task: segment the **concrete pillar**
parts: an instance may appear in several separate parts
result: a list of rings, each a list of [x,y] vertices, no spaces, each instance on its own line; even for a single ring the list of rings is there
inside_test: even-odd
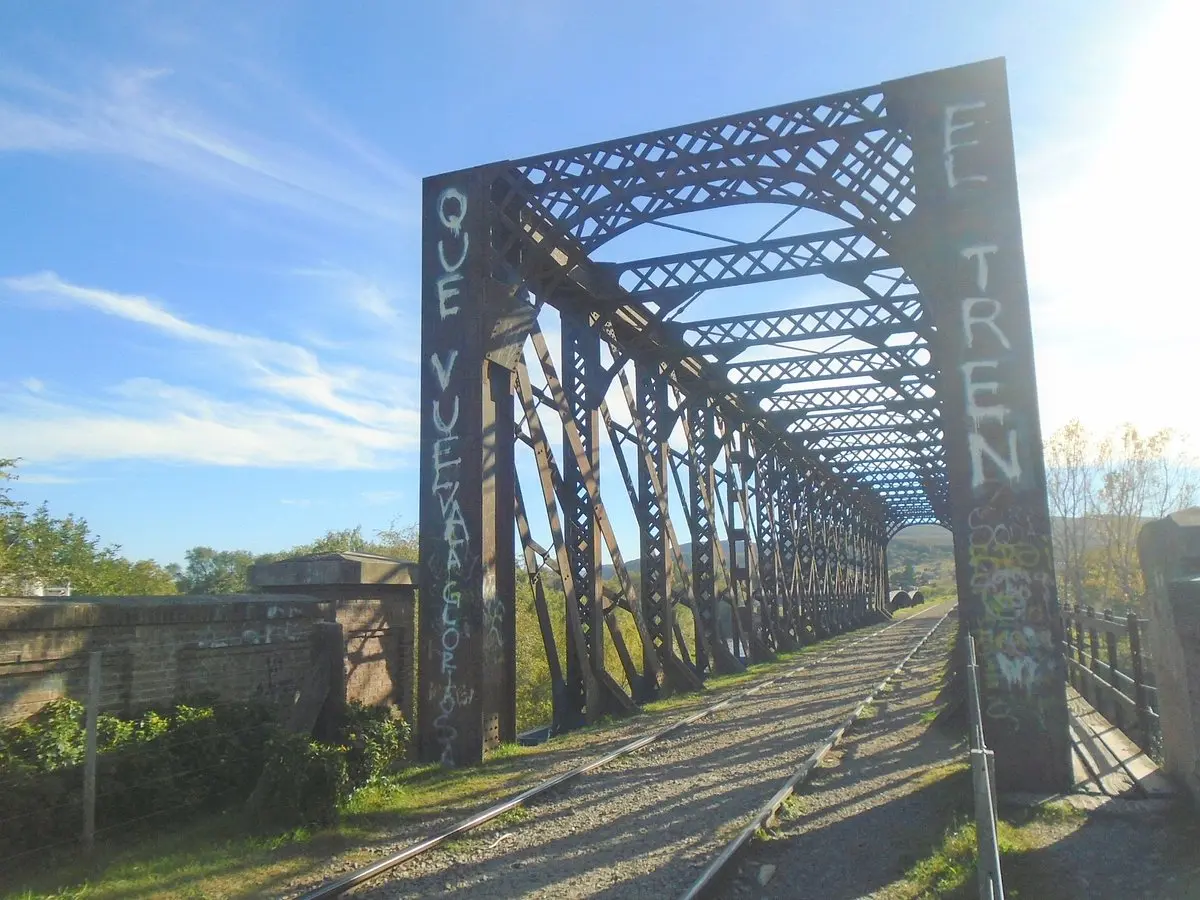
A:
[[[1146,584],[1149,619],[1149,640],[1157,689],[1165,771],[1187,787],[1195,801],[1200,802],[1200,507],[1192,507],[1144,526],[1139,534],[1138,549]]]
[[[331,603],[331,616],[343,634],[344,699],[371,705],[396,705],[409,723],[413,720],[414,610],[417,575],[417,564],[365,553],[342,551],[313,554],[252,566],[249,577],[252,584],[264,593],[286,595],[306,594]],[[273,615],[268,609],[268,630]]]

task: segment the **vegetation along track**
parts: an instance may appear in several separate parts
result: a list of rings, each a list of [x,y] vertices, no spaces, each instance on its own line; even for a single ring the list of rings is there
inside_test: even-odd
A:
[[[342,875],[301,896],[301,900],[326,900],[371,881],[378,882],[355,896],[386,897],[423,896],[450,891],[467,896],[641,896],[657,898],[679,894],[729,837],[727,822],[744,820],[762,800],[762,784],[775,784],[818,745],[873,683],[912,647],[914,638],[925,633],[940,604],[845,642],[829,652],[742,691],[531,788],[362,869]],[[488,840],[462,837],[468,832],[519,807],[529,807],[519,825]],[[704,719],[703,731],[683,732]],[[571,781],[580,781],[575,791],[562,790]],[[793,677],[807,672],[819,675],[819,679]],[[653,744],[654,753],[637,753]]]

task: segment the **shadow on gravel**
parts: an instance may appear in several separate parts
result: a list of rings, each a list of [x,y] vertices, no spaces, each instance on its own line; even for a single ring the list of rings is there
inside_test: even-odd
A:
[[[590,897],[673,897],[706,863],[715,841],[725,842],[740,828],[749,812],[765,800],[773,786],[800,763],[883,676],[883,666],[911,642],[911,635],[899,628],[867,653],[869,660],[856,655],[836,657],[823,666],[816,686],[790,680],[762,691],[755,699],[776,704],[753,715],[755,736],[740,740],[735,736],[747,727],[734,712],[720,714],[701,727],[687,731],[531,806],[533,818],[513,829],[535,828],[546,836],[525,848],[489,847],[494,838],[488,834],[462,842],[454,856],[474,869],[468,873],[460,864],[432,872],[402,872],[371,896],[424,896],[449,890],[462,897],[516,896],[535,888],[550,892],[584,876],[591,882]],[[623,861],[652,854],[663,857],[654,870],[632,880],[619,876]],[[769,768],[720,776],[733,766],[770,759]],[[687,763],[671,760],[669,751],[685,744],[693,750]],[[608,811],[626,801],[632,809],[616,816]],[[696,833],[697,821],[712,822],[711,828]],[[592,811],[606,808],[600,822]],[[790,749],[780,754],[781,739]]]
[[[1054,900],[1200,900],[1200,821],[1195,812],[1182,806],[1167,812],[1093,812],[1084,819],[1066,823],[1025,824],[1030,817],[1006,813],[1003,820],[1022,826],[1022,836],[1042,846],[1006,853],[1001,864],[1008,896]]]
[[[822,900],[855,900],[862,897],[914,896],[894,893],[895,886],[915,864],[940,848],[947,827],[970,812],[970,774],[965,764],[966,744],[959,727],[928,724],[936,711],[933,700],[946,675],[946,645],[939,641],[923,651],[894,683],[894,689],[878,696],[874,714],[858,721],[845,742],[814,775],[772,838],[756,842],[747,852],[739,872],[725,883],[716,896],[768,898],[812,898]],[[775,874],[766,886],[759,885],[757,877],[769,863]]]
[[[751,876],[759,863],[772,862],[779,866],[781,874],[756,896],[794,900],[851,900],[874,895],[901,879],[914,864],[930,855],[941,845],[946,824],[969,811],[970,772],[957,772],[947,777],[924,785],[855,814],[829,822],[818,829],[782,840],[761,842],[746,854]],[[741,881],[730,886],[729,896],[739,896]],[[789,859],[780,866],[779,853],[786,853]],[[919,773],[911,781],[920,785]],[[833,808],[822,809],[823,816]]]

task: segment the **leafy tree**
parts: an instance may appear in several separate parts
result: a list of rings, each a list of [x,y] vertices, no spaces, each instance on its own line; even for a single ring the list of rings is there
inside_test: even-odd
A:
[[[1084,584],[1089,546],[1089,523],[1096,515],[1095,502],[1096,465],[1090,449],[1091,438],[1080,421],[1075,419],[1054,433],[1045,444],[1048,499],[1051,513],[1056,519],[1052,532],[1055,560],[1060,576],[1060,592],[1064,600],[1075,603],[1086,602]]]
[[[152,560],[132,561],[121,556],[119,545],[103,545],[82,517],[55,518],[44,503],[31,512],[24,503],[11,498],[10,482],[16,479],[16,460],[0,458],[0,592],[34,577],[50,583],[70,582],[74,593],[95,595],[130,594],[222,594],[248,592],[248,573],[250,565],[297,555],[339,551],[356,551],[415,561],[419,552],[417,526],[393,523],[369,539],[360,527],[328,531],[320,538],[287,551],[257,555],[245,550],[218,550],[204,545],[186,551],[184,566],[162,566]]]
[[[176,590],[171,574],[152,560],[131,561],[119,555],[120,546],[114,545],[102,546],[99,537],[92,533],[86,520],[69,515],[64,518],[53,517],[45,503],[30,513],[26,504],[12,499],[8,483],[18,478],[14,472],[16,460],[0,459],[0,577],[9,585],[36,578],[52,584],[70,582],[73,592],[84,594],[174,594]]]
[[[1052,535],[1062,597],[1072,602],[1100,606],[1137,605],[1144,591],[1136,543],[1138,534],[1145,521],[1161,517],[1196,502],[1195,464],[1182,449],[1179,436],[1168,428],[1147,436],[1128,423],[1113,434],[1097,440],[1077,419],[1053,434],[1046,445],[1048,500],[1055,520]]]
[[[278,554],[279,559],[285,556],[333,552],[355,552],[376,554],[415,562],[418,555],[418,533],[416,525],[400,526],[394,521],[390,526],[377,532],[375,539],[367,538],[363,533],[361,525],[349,529],[331,530],[321,537],[310,543],[297,546],[285,554]]]
[[[391,557],[407,561],[416,561],[418,554],[418,533],[415,525],[403,526],[393,523],[389,528],[379,531],[374,539],[364,536],[361,525],[345,529],[333,529],[311,542],[293,547],[289,550],[257,555],[245,550],[217,550],[204,546],[192,548],[185,553],[186,566],[175,575],[179,591],[190,594],[215,594],[240,593],[252,590],[248,579],[250,565],[271,562],[294,556],[335,552],[359,552]]]
[[[178,580],[178,588],[184,593],[196,595],[243,593],[249,589],[247,577],[249,568],[257,559],[251,552],[241,550],[219,551],[201,545],[185,552],[186,565]]]

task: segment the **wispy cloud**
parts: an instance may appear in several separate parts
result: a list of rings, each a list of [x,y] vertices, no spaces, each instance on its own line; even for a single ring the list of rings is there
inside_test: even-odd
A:
[[[297,133],[269,137],[205,109],[173,90],[175,73],[165,68],[126,68],[87,72],[76,80],[81,86],[63,86],[21,70],[0,69],[0,151],[110,155],[165,170],[185,179],[239,196],[350,221],[355,217],[394,223],[412,221],[418,181],[359,137],[330,124],[327,119],[302,110],[293,115],[293,128],[319,140],[297,140]],[[324,154],[312,149],[320,143],[329,148]]]
[[[368,372],[357,366],[331,367],[324,365],[313,350],[283,341],[195,324],[150,298],[74,284],[49,271],[32,275],[1,279],[0,285],[19,294],[42,297],[58,303],[74,304],[145,326],[183,342],[206,346],[220,352],[249,375],[251,387],[359,422],[381,422],[399,424],[400,418],[407,422],[402,382],[385,372]],[[387,401],[372,398],[377,394]]]
[[[195,323],[150,298],[71,283],[50,272],[0,280],[0,289],[58,304],[85,308],[126,321],[216,356],[220,373],[235,380],[235,401],[198,388],[176,387],[158,379],[130,378],[101,395],[69,401],[26,390],[0,400],[0,424],[6,437],[0,450],[38,462],[136,457],[241,466],[323,465],[350,469],[394,464],[396,453],[416,443],[420,420],[412,404],[411,380],[385,370],[369,370],[356,364],[327,363],[308,347]]]
[[[0,397],[0,412],[5,450],[37,464],[92,460],[135,459],[243,467],[324,467],[342,469],[374,468],[389,465],[397,453],[415,444],[417,428],[399,429],[344,422],[328,416],[307,414],[261,401],[225,402],[202,392],[145,379],[133,379],[102,395],[74,402],[44,401],[26,397]]]
[[[82,483],[88,479],[40,473],[20,473],[19,480],[22,484],[53,485],[61,485]]]
[[[364,317],[374,327],[385,325],[392,327],[415,327],[419,324],[412,321],[405,314],[400,290],[388,282],[333,264],[291,269],[287,274],[293,277],[305,279],[323,286],[332,296],[338,309],[348,309]]]
[[[383,505],[396,502],[405,499],[408,495],[406,492],[398,490],[378,490],[376,491],[367,491],[360,493],[363,501],[370,505]]]

